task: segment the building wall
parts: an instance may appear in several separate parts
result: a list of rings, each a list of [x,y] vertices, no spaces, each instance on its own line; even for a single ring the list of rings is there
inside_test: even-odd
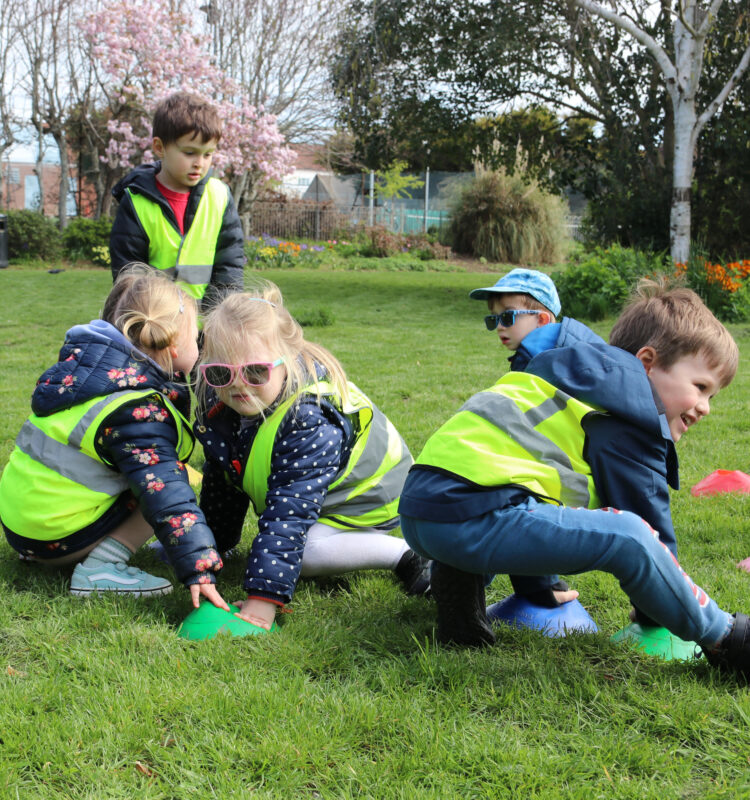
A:
[[[0,208],[17,210],[26,209],[41,211],[47,216],[56,217],[58,213],[60,166],[56,164],[43,164],[41,180],[43,203],[40,203],[39,180],[33,163],[8,161],[0,164]],[[68,202],[68,215],[76,216],[79,200],[82,205],[84,215],[90,214],[95,205],[95,194],[92,186],[85,182],[79,193],[76,171],[72,170],[70,181],[70,194]]]

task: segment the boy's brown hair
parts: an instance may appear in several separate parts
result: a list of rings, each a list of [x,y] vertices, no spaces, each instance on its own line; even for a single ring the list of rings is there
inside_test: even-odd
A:
[[[722,387],[728,386],[734,376],[738,365],[739,355],[737,346],[731,335],[695,292],[686,288],[669,289],[665,284],[650,280],[641,280],[637,286],[633,297],[612,328],[609,343],[635,355],[642,347],[650,346],[656,351],[659,366],[667,370],[681,358],[703,354],[712,368],[718,369]]]
[[[164,145],[171,144],[185,134],[192,133],[199,138],[202,144],[214,140],[218,143],[222,134],[222,123],[215,107],[199,96],[186,92],[177,92],[167,97],[158,104],[154,114],[152,136],[161,140]]]

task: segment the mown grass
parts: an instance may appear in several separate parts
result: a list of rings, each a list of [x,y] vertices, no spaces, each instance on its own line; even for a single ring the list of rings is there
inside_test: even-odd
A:
[[[497,647],[481,652],[455,651],[438,647],[433,640],[434,610],[429,600],[405,597],[387,573],[364,573],[328,583],[302,582],[278,636],[189,643],[174,635],[190,606],[185,590],[149,602],[123,599],[80,600],[67,596],[67,575],[20,564],[5,542],[0,543],[0,797],[15,798],[331,798],[734,798],[750,796],[750,701],[747,688],[712,671],[705,663],[668,663],[618,647],[608,637],[627,622],[628,602],[611,576],[594,573],[572,579],[601,633],[555,640],[527,631],[501,630]],[[483,305],[467,300],[468,289],[492,282],[491,276],[460,273],[331,272],[321,270],[263,272],[279,283],[293,312],[320,324],[308,327],[307,336],[333,349],[353,378],[390,416],[416,454],[432,431],[468,397],[504,372],[506,354],[481,324]],[[733,566],[750,552],[747,496],[693,499],[688,488],[715,468],[747,469],[750,377],[744,361],[736,381],[715,400],[713,413],[679,444],[684,488],[674,495],[674,513],[684,567],[724,608],[750,611],[749,577]],[[0,272],[3,301],[0,310],[0,465],[5,465],[37,377],[54,359],[67,327],[96,316],[110,284],[107,271],[67,270],[61,274],[13,267]],[[220,587],[229,600],[241,597],[242,557],[229,561]],[[491,602],[509,593],[507,578],[498,577],[487,594]],[[742,351],[750,355],[750,328],[734,327]],[[163,575],[169,571],[144,552],[137,563]],[[596,325],[606,334],[612,320]]]

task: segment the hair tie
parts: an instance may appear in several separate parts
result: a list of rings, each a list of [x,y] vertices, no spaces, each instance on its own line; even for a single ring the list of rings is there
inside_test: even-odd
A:
[[[276,308],[276,304],[264,298],[256,297],[252,296],[247,299],[249,299],[253,301],[262,302],[267,304],[275,308]]]

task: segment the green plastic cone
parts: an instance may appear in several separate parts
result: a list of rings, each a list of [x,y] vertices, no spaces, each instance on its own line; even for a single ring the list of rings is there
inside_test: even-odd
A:
[[[685,641],[674,635],[663,627],[642,626],[637,623],[631,623],[616,633],[611,637],[611,641],[624,643],[635,649],[639,649],[664,660],[679,660],[686,661],[698,657],[702,651],[697,643]]]
[[[270,631],[243,620],[234,615],[238,608],[230,604],[230,611],[228,612],[215,606],[211,602],[203,601],[198,608],[191,611],[178,628],[177,635],[183,638],[191,640],[201,640],[210,639],[220,634],[229,634],[233,636],[246,636],[267,634],[278,630],[277,623],[273,623]]]

